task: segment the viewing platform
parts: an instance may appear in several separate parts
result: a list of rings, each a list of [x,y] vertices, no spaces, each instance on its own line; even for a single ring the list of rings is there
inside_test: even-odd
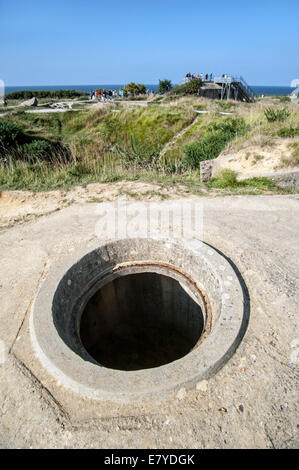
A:
[[[223,100],[228,99],[232,99],[241,101],[252,102],[256,101],[256,95],[250,86],[246,82],[243,77],[224,74],[221,76],[217,76],[213,77],[211,73],[207,79],[201,76],[202,82],[202,86],[198,95],[210,98]],[[182,83],[185,83],[193,79],[185,76]],[[192,78],[197,78],[196,76]]]

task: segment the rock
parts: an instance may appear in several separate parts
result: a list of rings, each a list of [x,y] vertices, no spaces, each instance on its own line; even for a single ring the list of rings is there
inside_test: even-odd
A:
[[[50,106],[50,108],[55,109],[66,109],[71,107],[66,103],[60,102],[56,102],[58,103],[52,103]]]
[[[203,184],[204,183],[210,180],[212,176],[212,171],[214,163],[213,160],[207,160],[200,162],[200,180]]]
[[[177,395],[176,395],[179,400],[181,400],[185,398],[186,394],[186,390],[185,388],[181,388],[178,392]]]
[[[19,105],[21,106],[37,106],[38,104],[37,98],[35,97],[34,97],[30,99],[25,101],[24,102]]]
[[[203,380],[199,382],[196,385],[196,390],[204,392],[206,392],[208,388],[208,384],[207,380]]]

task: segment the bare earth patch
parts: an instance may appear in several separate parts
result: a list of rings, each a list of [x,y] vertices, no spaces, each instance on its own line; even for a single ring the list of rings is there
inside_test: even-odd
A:
[[[64,208],[74,203],[79,204],[90,202],[98,203],[113,200],[118,197],[122,197],[128,199],[150,200],[157,201],[164,199],[173,199],[179,197],[190,196],[184,186],[180,185],[170,188],[154,184],[132,181],[134,182],[100,183],[94,183],[83,186],[78,186],[66,191],[60,190],[44,192],[22,191],[3,191],[0,195],[0,229],[21,222],[31,220],[35,218]]]
[[[292,164],[292,147],[289,145],[298,140],[294,139],[278,139],[270,146],[251,145],[244,148],[233,154],[221,154],[215,161],[215,175],[223,169],[229,169],[236,172],[238,179],[243,179],[253,177],[259,177],[271,174],[277,172],[283,172],[298,171],[299,167]]]

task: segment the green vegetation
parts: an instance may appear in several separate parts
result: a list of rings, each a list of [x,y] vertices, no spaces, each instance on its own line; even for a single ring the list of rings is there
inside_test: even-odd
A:
[[[200,89],[202,85],[202,81],[201,78],[195,78],[181,85],[178,85],[171,90],[171,94],[174,95],[184,96],[185,95],[198,95]]]
[[[168,92],[172,89],[172,85],[171,80],[165,79],[163,80],[159,80],[159,84],[158,91],[159,94],[164,94]]]
[[[291,100],[290,96],[284,95],[285,96],[280,96],[279,98],[280,102],[291,102]]]
[[[277,187],[274,182],[268,178],[263,177],[261,178],[253,178],[245,179],[241,181],[237,181],[236,175],[234,171],[228,169],[224,169],[217,177],[210,180],[207,185],[211,188],[224,189],[243,189],[254,188],[258,190],[273,190]]]
[[[150,169],[155,168],[159,157],[159,152],[156,144],[147,144],[146,142],[140,141],[136,139],[135,132],[130,137],[130,142],[129,146],[125,146],[121,144],[117,144],[115,148],[116,152],[125,163],[126,167],[129,167],[133,164],[143,168],[147,168]]]
[[[17,125],[13,122],[6,120],[1,119],[0,122],[0,155],[4,153],[8,148],[15,147],[19,144],[24,141],[24,135],[22,129]]]
[[[237,135],[243,135],[246,131],[248,127],[247,127],[243,118],[228,118],[221,122],[216,122],[210,125],[205,134],[199,142],[194,142],[184,147],[187,163],[193,168],[199,168],[200,161],[216,158],[225,147],[227,143]]]
[[[222,101],[218,101],[216,102],[220,109],[224,111],[227,111],[232,109],[235,105],[236,104],[230,101],[226,101],[224,100]]]
[[[146,89],[145,85],[141,84],[137,84],[133,82],[130,82],[130,83],[126,85],[124,89],[125,93],[125,96],[127,96],[129,91],[132,96],[134,96],[140,94],[142,94],[140,95],[146,94]]]
[[[7,162],[21,161],[30,162],[43,160],[47,161],[58,160],[56,155],[63,156],[63,161],[68,160],[68,151],[64,144],[58,140],[50,141],[44,138],[36,138],[25,131],[18,125],[11,121],[2,119],[0,122],[0,161]]]
[[[290,115],[290,112],[285,108],[279,109],[269,108],[266,108],[264,112],[266,118],[268,122],[272,122],[279,121],[281,122],[286,120]]]
[[[6,97],[8,100],[15,99],[17,100],[22,99],[27,100],[34,97],[39,98],[50,98],[54,99],[69,98],[77,98],[82,96],[86,96],[89,94],[84,92],[75,90],[57,90],[53,91],[45,90],[34,91],[30,90],[23,90],[21,91],[17,91],[7,94]]]
[[[284,138],[292,138],[298,136],[299,136],[299,125],[298,127],[294,127],[290,126],[291,127],[283,127],[278,130],[277,133],[278,136]]]
[[[123,180],[139,180],[153,182],[164,185],[183,185],[186,190],[200,194],[203,188],[199,179],[200,161],[217,157],[222,152],[234,152],[252,145],[275,145],[276,140],[292,138],[287,157],[281,164],[298,166],[298,104],[286,102],[282,117],[273,100],[252,104],[214,101],[201,98],[191,93],[180,95],[172,91],[167,96],[159,95],[145,106],[136,106],[123,102],[107,103],[93,110],[89,105],[75,112],[69,111],[62,113],[26,113],[24,108],[7,109],[5,116],[0,117],[0,189],[18,189],[47,190],[94,182],[111,182]],[[214,192],[249,192],[253,194],[264,191],[278,191],[273,182],[263,179],[237,181],[234,174],[226,173],[209,182],[206,187]],[[233,116],[224,116],[219,113],[220,109],[232,109]],[[263,150],[256,149],[251,152],[257,163]],[[136,93],[139,85],[129,84]],[[197,110],[206,110],[207,114],[197,114]],[[275,112],[265,112],[269,108]]]

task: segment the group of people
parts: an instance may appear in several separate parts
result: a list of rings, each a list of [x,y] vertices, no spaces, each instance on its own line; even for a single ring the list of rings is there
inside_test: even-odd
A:
[[[112,89],[108,89],[110,90],[104,89],[94,90],[90,91],[89,95],[89,99],[91,100],[95,100],[108,101],[115,99],[117,96],[123,99],[123,98],[127,97],[130,98],[131,94],[130,90],[126,90],[122,88],[118,89],[120,90]],[[147,89],[146,92],[148,94],[155,94],[154,90]],[[140,93],[137,89],[136,94],[138,97]]]
[[[192,73],[192,75],[189,71],[185,76],[186,79],[191,80],[197,78],[201,78],[202,81],[212,81],[213,75],[212,73],[208,74],[207,72],[206,74],[200,73]]]
[[[90,92],[90,100],[100,99],[103,101],[112,100],[117,94],[117,90],[113,89],[114,90],[108,89],[110,90],[103,89],[99,89],[101,90],[94,90]]]

